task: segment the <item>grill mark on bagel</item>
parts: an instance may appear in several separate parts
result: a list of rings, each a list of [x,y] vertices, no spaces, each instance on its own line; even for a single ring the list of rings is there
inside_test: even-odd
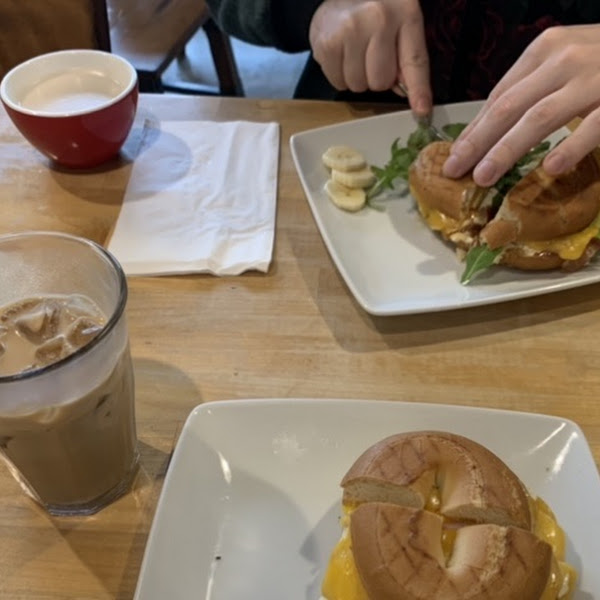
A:
[[[516,557],[520,563],[522,568],[525,570],[527,566],[527,562],[526,559],[520,551],[515,552]],[[514,532],[512,528],[508,528],[507,545],[511,545],[511,546],[515,547],[517,546],[514,542]]]
[[[351,533],[355,560],[361,579],[369,597],[381,600],[396,600],[400,598],[414,600],[508,600],[539,599],[550,574],[551,549],[548,544],[539,540],[533,533],[521,529],[487,524],[478,524],[466,527],[462,531],[466,533],[457,544],[457,550],[449,566],[439,560],[435,551],[440,542],[432,537],[440,520],[422,510],[385,503],[365,503],[357,508],[351,519]]]
[[[481,521],[482,513],[488,518],[493,514],[493,521],[502,524],[530,528],[531,517],[527,495],[521,482],[499,458],[479,444],[452,434],[426,431],[391,436],[373,446],[360,456],[342,480],[345,502],[362,501],[375,501],[390,502],[423,509],[431,492],[437,484],[441,495],[440,514],[457,521]],[[491,478],[486,472],[494,472]]]
[[[469,208],[470,201],[479,190],[470,173],[458,179],[449,179],[442,175],[443,165],[450,154],[451,142],[438,141],[427,145],[418,155],[409,170],[409,185],[416,197],[426,201],[429,207],[439,211],[459,222],[472,212]]]
[[[520,480],[496,455],[474,441],[446,432],[422,431],[391,436],[369,448],[357,459],[343,479],[344,504],[348,506],[349,540],[355,570],[369,598],[381,600],[539,600],[549,578],[553,558],[552,547],[532,532],[533,503]],[[451,484],[444,476],[453,477],[441,468],[439,478],[431,466],[450,450],[449,459],[460,473],[466,473],[471,484],[468,497],[481,500],[487,513],[475,513],[481,520],[454,519],[430,508],[435,502],[427,503],[409,487],[423,483],[440,485],[440,490]],[[527,527],[515,526],[506,521],[499,525],[494,520],[520,519],[519,511],[497,512],[496,500],[509,504],[525,502]],[[448,528],[455,532],[455,540],[450,542],[450,551],[445,550],[443,537]],[[395,478],[390,490],[380,478],[385,473]],[[409,488],[409,495],[394,497],[394,488]],[[401,461],[402,467],[394,470],[388,462],[394,458]],[[404,499],[414,503],[417,496],[422,506],[403,504]],[[484,475],[489,469],[498,475],[498,479]],[[491,497],[487,492],[488,486],[495,486]],[[399,485],[399,481],[408,481],[409,485]],[[419,491],[435,489],[424,487]]]
[[[493,249],[515,243],[550,240],[582,231],[593,221],[600,211],[600,169],[596,160],[592,154],[587,154],[571,171],[556,177],[549,177],[541,165],[524,176],[507,194],[496,216],[482,229],[481,238]]]
[[[411,568],[406,578],[397,580],[398,585],[406,586],[423,575],[420,565],[425,561],[431,560],[431,554],[420,545],[420,540],[423,520],[426,512],[419,510],[415,510],[408,519],[407,523],[408,533],[406,537],[395,534],[393,522],[384,511],[378,511],[377,516],[382,519],[385,525],[381,533],[389,535],[393,538],[397,551],[389,555],[389,564],[404,558]],[[438,570],[436,572],[435,591],[441,589],[444,584],[449,585],[445,579],[443,570],[448,565],[437,561]],[[451,588],[457,588],[450,581]]]

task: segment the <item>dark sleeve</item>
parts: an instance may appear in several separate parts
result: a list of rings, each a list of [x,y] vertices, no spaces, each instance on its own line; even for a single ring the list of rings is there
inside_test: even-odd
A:
[[[273,47],[286,52],[295,52],[304,51],[309,49],[308,33],[311,20],[316,9],[323,0],[206,0],[215,20],[223,31],[237,38],[253,44]]]

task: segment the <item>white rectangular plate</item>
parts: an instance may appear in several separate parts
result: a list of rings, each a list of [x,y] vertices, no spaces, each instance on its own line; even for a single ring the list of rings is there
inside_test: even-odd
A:
[[[293,135],[290,141],[294,162],[320,233],[335,264],[358,303],[368,312],[375,315],[394,315],[446,310],[505,301],[562,290],[600,281],[600,265],[598,261],[578,272],[566,274],[561,272],[527,273],[497,267],[478,277],[468,286],[460,285],[460,278],[464,265],[456,258],[454,251],[424,224],[410,195],[386,201],[384,212],[367,208],[357,213],[349,213],[336,208],[327,197],[323,188],[329,175],[321,160],[322,153],[331,145],[349,145],[359,150],[371,165],[383,166],[389,159],[391,144],[398,136],[403,144],[417,127],[409,110],[373,117],[369,117],[307,131]],[[455,122],[470,122],[478,112],[480,101],[435,107],[434,122],[437,126]],[[556,141],[569,132],[563,128],[549,139]]]
[[[600,478],[590,450],[580,428],[570,421],[549,416],[444,405],[376,401],[286,399],[215,402],[199,406],[188,416],[169,468],[146,549],[135,596],[136,600],[249,600],[317,600],[320,596],[320,585],[331,551],[338,539],[341,493],[339,481],[355,459],[372,443],[395,432],[424,429],[440,429],[472,437],[499,455],[522,479],[534,495],[542,496],[551,506],[568,535],[567,558],[580,572],[580,583],[574,600],[595,599],[600,589]]]

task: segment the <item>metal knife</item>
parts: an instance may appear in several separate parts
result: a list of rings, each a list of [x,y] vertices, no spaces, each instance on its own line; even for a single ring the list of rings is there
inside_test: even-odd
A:
[[[429,130],[435,138],[441,141],[455,141],[442,130],[432,124],[432,119],[433,113],[431,112],[423,116],[415,116],[420,127],[423,127]],[[399,81],[396,86],[408,99],[409,93],[405,85]]]

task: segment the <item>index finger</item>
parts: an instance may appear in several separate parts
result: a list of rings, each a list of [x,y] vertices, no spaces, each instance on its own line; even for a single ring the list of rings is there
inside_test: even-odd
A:
[[[400,27],[398,43],[399,65],[400,71],[405,84],[410,93],[409,102],[414,113],[419,116],[426,116],[432,111],[432,94],[430,80],[429,59],[428,55],[422,14],[418,8],[405,17]]]

